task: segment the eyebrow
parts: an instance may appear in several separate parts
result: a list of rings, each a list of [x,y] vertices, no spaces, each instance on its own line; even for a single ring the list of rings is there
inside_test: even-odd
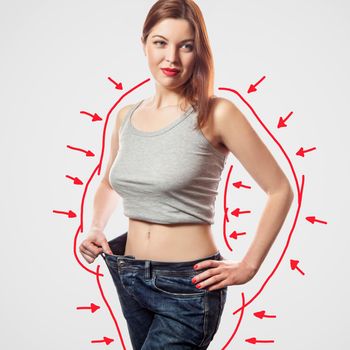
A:
[[[186,39],[179,42],[181,43],[189,41],[194,41],[194,39],[190,38],[188,39]],[[153,35],[152,38],[155,37],[160,37],[166,40],[168,40],[168,39],[161,35]]]

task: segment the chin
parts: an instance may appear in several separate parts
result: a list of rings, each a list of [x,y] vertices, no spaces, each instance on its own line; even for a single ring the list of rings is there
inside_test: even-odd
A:
[[[175,88],[179,86],[183,83],[181,78],[181,82],[180,80],[173,80],[166,77],[160,76],[162,77],[156,76],[158,77],[153,76],[155,80],[159,85],[169,88]]]

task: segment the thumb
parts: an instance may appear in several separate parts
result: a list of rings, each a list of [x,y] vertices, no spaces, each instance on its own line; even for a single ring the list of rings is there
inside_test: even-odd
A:
[[[108,244],[107,240],[103,240],[101,244],[102,244],[102,248],[104,253],[110,254],[112,255],[113,253]]]

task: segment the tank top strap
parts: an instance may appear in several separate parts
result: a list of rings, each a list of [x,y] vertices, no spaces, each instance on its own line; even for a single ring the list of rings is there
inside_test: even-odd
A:
[[[125,127],[125,125],[129,124],[129,121],[130,117],[135,109],[144,101],[143,99],[137,103],[133,105],[132,106],[128,111],[125,116],[120,128],[120,133]]]

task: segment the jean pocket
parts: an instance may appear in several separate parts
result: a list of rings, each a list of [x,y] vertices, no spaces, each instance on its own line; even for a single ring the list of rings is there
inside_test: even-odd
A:
[[[152,280],[154,288],[160,292],[167,295],[172,296],[183,298],[190,297],[199,297],[204,295],[205,291],[204,289],[197,289],[195,285],[191,282],[196,273],[188,272],[189,273],[178,274],[180,273],[168,274],[155,274]]]

